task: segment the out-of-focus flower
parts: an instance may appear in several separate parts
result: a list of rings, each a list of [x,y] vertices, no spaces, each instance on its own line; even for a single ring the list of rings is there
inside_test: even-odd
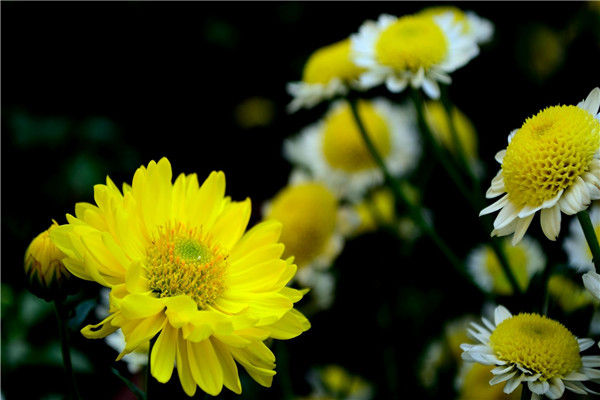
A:
[[[589,271],[582,275],[582,279],[585,287],[596,299],[600,300],[600,275],[594,271]]]
[[[594,300],[593,296],[579,284],[577,284],[564,275],[554,274],[549,278],[548,285],[548,290],[549,294],[561,308],[564,312],[569,313],[588,305],[593,304]]]
[[[537,399],[543,395],[551,399],[558,399],[562,397],[566,388],[576,393],[585,394],[593,392],[581,382],[600,379],[600,370],[593,369],[600,366],[600,356],[581,356],[580,352],[590,348],[595,342],[590,339],[578,339],[562,324],[539,314],[521,313],[514,317],[504,306],[498,306],[495,311],[493,323],[483,317],[483,326],[474,322],[468,332],[470,338],[479,343],[460,345],[463,350],[462,358],[466,361],[479,363],[484,365],[497,366],[491,371],[494,376],[489,382],[490,385],[506,382],[504,386],[504,393],[510,393],[526,382],[532,393],[532,399]]]
[[[493,376],[492,372],[493,366],[476,363],[465,362],[461,365],[455,382],[455,386],[458,393],[457,400],[517,400],[521,398],[522,387],[520,386],[512,392],[508,394],[504,392],[501,385],[490,385],[488,382]]]
[[[439,16],[449,12],[453,13],[454,21],[462,23],[463,29],[463,33],[467,35],[472,36],[475,41],[480,44],[488,42],[491,40],[494,32],[494,26],[492,22],[486,19],[481,17],[474,12],[469,10],[465,11],[453,6],[435,6],[431,7],[427,7],[419,13],[420,15],[435,16]]]
[[[348,94],[349,88],[362,89],[358,79],[363,69],[355,65],[350,56],[351,42],[349,38],[318,49],[308,59],[304,67],[302,81],[288,83],[287,91],[294,98],[288,106],[288,112],[294,112],[301,108],[311,108],[322,101],[331,99],[336,96]]]
[[[569,42],[568,38],[547,25],[539,23],[534,23],[521,33],[516,44],[517,58],[521,67],[530,79],[541,84],[557,72],[564,63]]]
[[[35,238],[31,242],[25,252],[24,265],[24,269],[27,280],[27,286],[29,290],[37,296],[48,301],[64,299],[67,295],[73,293],[77,286],[76,280],[68,270],[64,267],[63,260],[65,255],[50,239],[50,232],[59,225],[54,220],[49,229],[41,233]]]
[[[450,73],[463,66],[479,54],[479,48],[473,37],[464,33],[464,24],[456,20],[452,11],[437,16],[419,15],[411,15],[400,17],[384,14],[379,17],[378,21],[366,21],[359,29],[359,33],[351,35],[352,45],[352,56],[354,63],[366,70],[360,77],[361,84],[367,89],[384,83],[389,91],[396,93],[403,91],[409,84],[414,88],[421,88],[431,98],[437,99],[440,95],[439,81],[446,84],[451,83]]]
[[[298,269],[295,278],[301,286],[311,288],[311,292],[320,308],[328,308],[333,301],[334,283],[333,276],[327,271],[344,247],[344,238],[339,230],[338,218],[339,212],[338,202],[334,195],[322,183],[307,181],[288,185],[279,191],[270,202],[266,203],[264,209],[265,220],[274,219],[282,223],[281,243],[285,245],[284,257],[293,257]]]
[[[346,236],[354,236],[373,231],[383,226],[390,226],[396,222],[396,216],[394,196],[390,189],[386,187],[376,189],[360,202],[350,207],[344,208],[343,225],[343,231]]]
[[[294,164],[306,168],[314,180],[322,181],[340,198],[349,199],[354,202],[361,200],[367,190],[383,183],[383,175],[364,142],[348,103],[344,101],[335,102],[322,120],[305,128],[299,135],[284,142],[284,153],[287,159]],[[391,174],[402,177],[412,171],[420,157],[421,149],[415,122],[416,118],[412,108],[405,106],[397,106],[382,98],[371,101],[362,100],[358,102],[358,112],[371,140],[386,164]]]
[[[500,210],[494,222],[494,229],[490,235],[503,236],[513,234],[512,244],[518,243],[526,232],[536,212],[540,210],[540,220],[542,229],[546,237],[551,240],[556,240],[560,232],[561,212],[571,216],[587,208],[592,200],[600,199],[600,115],[598,111],[600,107],[600,88],[594,88],[586,99],[575,106],[555,106],[546,108],[533,117],[527,119],[521,128],[514,130],[508,137],[508,147],[496,154],[496,159],[502,167],[493,180],[486,194],[487,199],[503,195],[499,200],[481,211],[480,216]]]
[[[271,386],[276,359],[264,342],[267,338],[290,339],[309,329],[310,323],[293,305],[303,297],[301,292],[286,286],[295,273],[296,266],[281,259],[283,245],[278,242],[282,225],[275,221],[263,222],[246,231],[251,209],[250,200],[238,202],[225,196],[225,174],[213,171],[200,186],[196,175],[180,174],[173,184],[170,162],[165,157],[157,163],[153,161],[137,170],[131,185],[124,184],[122,193],[108,177],[106,185],[95,185],[94,192],[95,204],[77,203],[74,216],[68,215],[68,224],[57,227],[51,233],[51,240],[67,255],[63,263],[74,275],[110,288],[110,315],[99,324],[86,326],[81,332],[88,338],[103,338],[121,327],[127,344],[118,359],[157,337],[150,355],[151,373],[160,382],[167,382],[171,377],[176,363],[180,382],[185,393],[192,397],[198,388],[212,395],[219,394],[224,386],[236,393],[242,390],[236,363],[241,364],[255,381],[264,386]]]
[[[466,259],[467,268],[477,285],[481,287],[484,291],[501,295],[512,295],[514,290],[504,272],[497,256],[490,244],[483,244],[470,252]],[[546,258],[541,247],[538,242],[525,236],[518,244],[512,246],[507,239],[501,241],[501,245],[516,281],[522,291],[526,291],[532,277],[537,273],[542,271],[546,265]]]
[[[569,266],[573,267],[579,272],[591,271],[595,269],[592,259],[592,254],[587,241],[585,238],[581,225],[577,219],[573,219],[569,225],[569,233],[563,243],[563,247],[567,255]],[[596,236],[600,238],[600,204],[593,202],[589,209],[589,214]]]
[[[246,129],[257,127],[265,127],[271,124],[275,116],[275,105],[272,100],[261,96],[253,96],[244,100],[235,107],[234,112],[234,116],[237,123],[241,128]]]
[[[339,365],[328,365],[327,366],[318,368],[312,368],[309,372],[307,378],[312,389],[312,391],[309,396],[299,398],[296,400],[367,400],[373,398],[373,391],[371,385],[361,377],[350,373]]]
[[[474,126],[465,114],[456,107],[453,106],[451,120],[443,105],[440,101],[428,101],[425,105],[425,117],[431,131],[436,139],[447,149],[456,156],[458,151],[457,146],[461,146],[469,163],[471,168],[475,170],[478,158],[477,149],[477,134]],[[450,120],[455,128],[459,143],[456,143],[451,132]]]

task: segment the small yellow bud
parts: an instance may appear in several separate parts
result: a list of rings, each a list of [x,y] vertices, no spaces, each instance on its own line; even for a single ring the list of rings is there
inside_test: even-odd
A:
[[[53,223],[48,230],[44,231],[32,240],[25,253],[24,265],[24,269],[27,280],[28,289],[37,296],[48,301],[63,299],[67,295],[73,292],[74,287],[71,273],[65,267],[62,261],[65,256],[50,239],[50,231],[58,225],[53,219]]]

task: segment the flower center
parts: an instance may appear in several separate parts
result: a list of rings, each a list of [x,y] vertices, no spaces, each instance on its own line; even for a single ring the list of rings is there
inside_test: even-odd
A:
[[[351,41],[349,38],[319,49],[312,54],[307,61],[303,71],[303,81],[310,84],[328,84],[333,78],[338,78],[343,81],[347,82],[357,79],[363,70],[352,62],[350,57],[351,45]]]
[[[528,286],[527,262],[527,255],[525,251],[521,246],[503,245],[503,249],[507,257],[513,274],[519,286],[523,290]],[[498,293],[504,295],[509,295],[513,293],[513,288],[511,284],[508,280],[503,270],[496,254],[490,247],[486,247],[486,255],[485,266],[493,281],[493,290]]]
[[[282,231],[280,239],[285,246],[284,258],[295,255],[295,263],[300,267],[310,262],[317,257],[322,254],[334,231],[336,223],[337,203],[333,195],[322,185],[315,183],[308,183],[299,185],[289,186],[282,190],[273,200],[268,217],[279,220],[282,224]]]
[[[203,235],[196,229],[188,229],[182,223],[178,223],[173,226],[160,227],[147,252],[147,264],[148,278],[150,289],[160,297],[169,297],[181,295],[189,295],[197,304],[199,309],[204,309],[212,304],[225,289],[224,276],[227,269],[227,262],[226,257],[217,246],[212,245],[209,238]]]
[[[444,34],[431,16],[406,16],[400,18],[382,32],[375,46],[376,58],[382,64],[398,70],[410,70],[414,72],[421,68],[427,69],[443,60],[447,52],[447,41]]]
[[[375,167],[375,162],[364,142],[354,118],[349,105],[345,103],[325,119],[325,130],[323,140],[323,150],[325,158],[331,167],[350,172],[354,172]],[[386,157],[391,151],[391,136],[387,124],[371,103],[360,101],[358,105],[358,113],[372,142],[382,157]]]
[[[537,314],[522,313],[505,320],[498,325],[490,337],[490,344],[499,359],[518,365],[527,370],[531,371],[532,375],[541,374],[539,380],[544,381],[555,377],[562,378],[571,372],[578,370],[582,365],[579,349],[578,341],[568,329],[558,322]]]
[[[586,171],[596,152],[600,147],[600,123],[588,112],[576,106],[557,106],[547,108],[527,120],[514,136],[508,146],[502,164],[502,171],[506,191],[517,206],[540,206],[544,201],[552,199],[561,191],[566,189],[580,176]]]

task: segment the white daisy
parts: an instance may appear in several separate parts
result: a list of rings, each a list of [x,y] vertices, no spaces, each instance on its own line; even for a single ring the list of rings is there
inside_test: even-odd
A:
[[[346,95],[350,88],[361,89],[362,87],[358,79],[363,69],[355,65],[350,56],[350,38],[343,40],[316,50],[309,58],[304,66],[302,80],[298,82],[288,82],[286,89],[293,99],[288,106],[288,112],[292,113],[301,108],[310,108],[325,100],[331,99],[339,95]]]
[[[313,179],[324,182],[339,198],[345,198],[355,202],[360,201],[367,190],[382,183],[384,179],[383,175],[365,144],[359,131],[348,103],[343,100],[333,103],[327,114],[322,120],[307,127],[295,137],[288,139],[284,142],[284,156],[292,163],[307,169]],[[391,174],[397,176],[403,176],[410,172],[417,163],[421,151],[414,110],[409,106],[397,106],[382,97],[371,101],[362,100],[358,102],[358,112],[369,135]]]
[[[464,33],[463,24],[456,20],[452,11],[437,16],[419,15],[410,15],[399,18],[383,13],[377,21],[366,21],[359,29],[357,34],[351,35],[352,45],[352,56],[355,64],[367,70],[360,77],[360,81],[367,89],[384,83],[389,90],[395,93],[403,91],[409,83],[413,88],[422,88],[429,97],[437,99],[440,95],[439,82],[447,84],[451,83],[450,73],[463,66],[479,54],[479,49],[473,37]]]
[[[563,243],[563,247],[567,255],[569,265],[577,270],[577,272],[584,272],[592,270],[595,270],[592,254],[586,239],[585,238],[581,225],[577,219],[573,219],[569,225],[569,234],[565,239]],[[600,204],[594,202],[590,207],[589,214],[593,227],[597,237],[600,235]]]
[[[294,279],[302,287],[306,287],[311,289],[310,295],[319,309],[326,309],[330,307],[334,299],[335,281],[333,276],[329,270],[335,259],[341,252],[344,246],[345,240],[340,231],[339,222],[341,209],[336,198],[322,183],[307,181],[302,178],[297,178],[298,174],[293,171],[290,184],[279,191],[274,198],[263,205],[263,214],[265,219],[275,219],[282,223],[282,231],[280,241],[285,245],[284,258],[293,257],[298,269]]]
[[[513,293],[513,289],[501,266],[499,259],[489,244],[483,244],[472,250],[468,255],[466,260],[467,270],[473,278],[477,285],[487,292],[503,295],[509,295]],[[513,274],[521,290],[526,290],[532,277],[537,273],[542,271],[546,264],[546,258],[538,242],[525,236],[522,241],[512,247],[508,241],[502,241],[502,246]]]
[[[595,342],[590,339],[578,339],[564,326],[556,321],[537,314],[522,313],[514,316],[503,306],[498,306],[495,310],[493,323],[482,317],[483,325],[473,323],[468,332],[469,337],[479,343],[476,344],[462,344],[463,353],[462,357],[464,361],[497,366],[491,371],[494,376],[488,383],[492,385],[505,382],[504,393],[511,393],[525,381],[532,394],[532,399],[537,399],[543,395],[551,399],[562,398],[565,388],[580,394],[595,393],[581,382],[600,379],[600,370],[593,369],[600,366],[600,356],[581,356],[580,352],[590,348]]]
[[[600,107],[600,88],[594,88],[586,99],[575,106],[560,106],[548,107],[532,117],[527,119],[521,128],[513,131],[508,138],[508,147],[496,154],[496,159],[501,165],[501,169],[492,181],[491,186],[486,193],[486,198],[492,198],[505,194],[502,198],[481,211],[480,216],[501,210],[495,220],[492,235],[503,236],[513,234],[512,244],[518,243],[526,232],[536,212],[540,210],[540,220],[543,233],[551,240],[555,240],[560,232],[561,214],[573,215],[587,208],[592,200],[600,199],[600,115],[598,111]]]

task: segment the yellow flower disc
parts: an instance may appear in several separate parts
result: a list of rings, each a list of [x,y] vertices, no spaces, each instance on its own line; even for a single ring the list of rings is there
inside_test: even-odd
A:
[[[325,126],[323,138],[323,150],[325,158],[331,167],[350,172],[354,172],[371,168],[376,166],[374,159],[365,144],[351,111],[350,106],[346,103],[339,108],[325,119]],[[371,103],[362,101],[358,103],[359,115],[372,141],[382,157],[386,157],[391,152],[391,135],[387,124]]]
[[[485,267],[492,278],[493,284],[493,291],[502,295],[509,295],[513,293],[513,288],[502,268],[499,260],[496,254],[488,245],[486,248]],[[527,272],[527,254],[524,248],[520,246],[504,245],[503,248],[511,267],[511,270],[520,288],[523,290],[527,289],[529,278]]]
[[[415,72],[420,68],[428,69],[433,65],[440,63],[446,56],[448,44],[444,33],[430,16],[417,16],[401,17],[382,32],[375,46],[376,57],[379,63],[397,70],[408,70]]]
[[[563,378],[571,372],[578,370],[582,365],[578,341],[568,329],[558,322],[537,314],[522,313],[502,321],[496,328],[490,337],[490,344],[498,359],[519,365],[535,374],[541,374],[539,380],[544,381],[554,378]]]
[[[544,201],[554,198],[560,191],[568,188],[577,178],[587,171],[595,153],[600,147],[600,123],[587,111],[576,106],[557,106],[547,108],[527,120],[511,140],[502,163],[502,172],[506,190],[512,202],[519,206],[540,206]]]
[[[285,245],[284,257],[294,256],[296,264],[300,267],[308,263],[323,252],[335,229],[337,212],[337,202],[333,195],[323,186],[316,183],[307,183],[299,185],[289,186],[283,189],[273,200],[268,217],[279,220],[282,224],[281,242]]]
[[[224,277],[227,267],[226,257],[222,254],[218,247],[211,246],[210,241],[195,229],[187,229],[181,224],[177,224],[173,227],[160,228],[148,251],[147,267],[149,286],[159,297],[171,297],[184,294],[190,296],[196,303],[199,309],[204,309],[215,301],[225,288],[224,283]]]
[[[311,84],[326,84],[336,77],[346,82],[357,79],[363,70],[362,68],[358,67],[350,59],[351,41],[349,38],[321,48],[316,51],[310,56],[305,65],[303,72],[303,82]]]

